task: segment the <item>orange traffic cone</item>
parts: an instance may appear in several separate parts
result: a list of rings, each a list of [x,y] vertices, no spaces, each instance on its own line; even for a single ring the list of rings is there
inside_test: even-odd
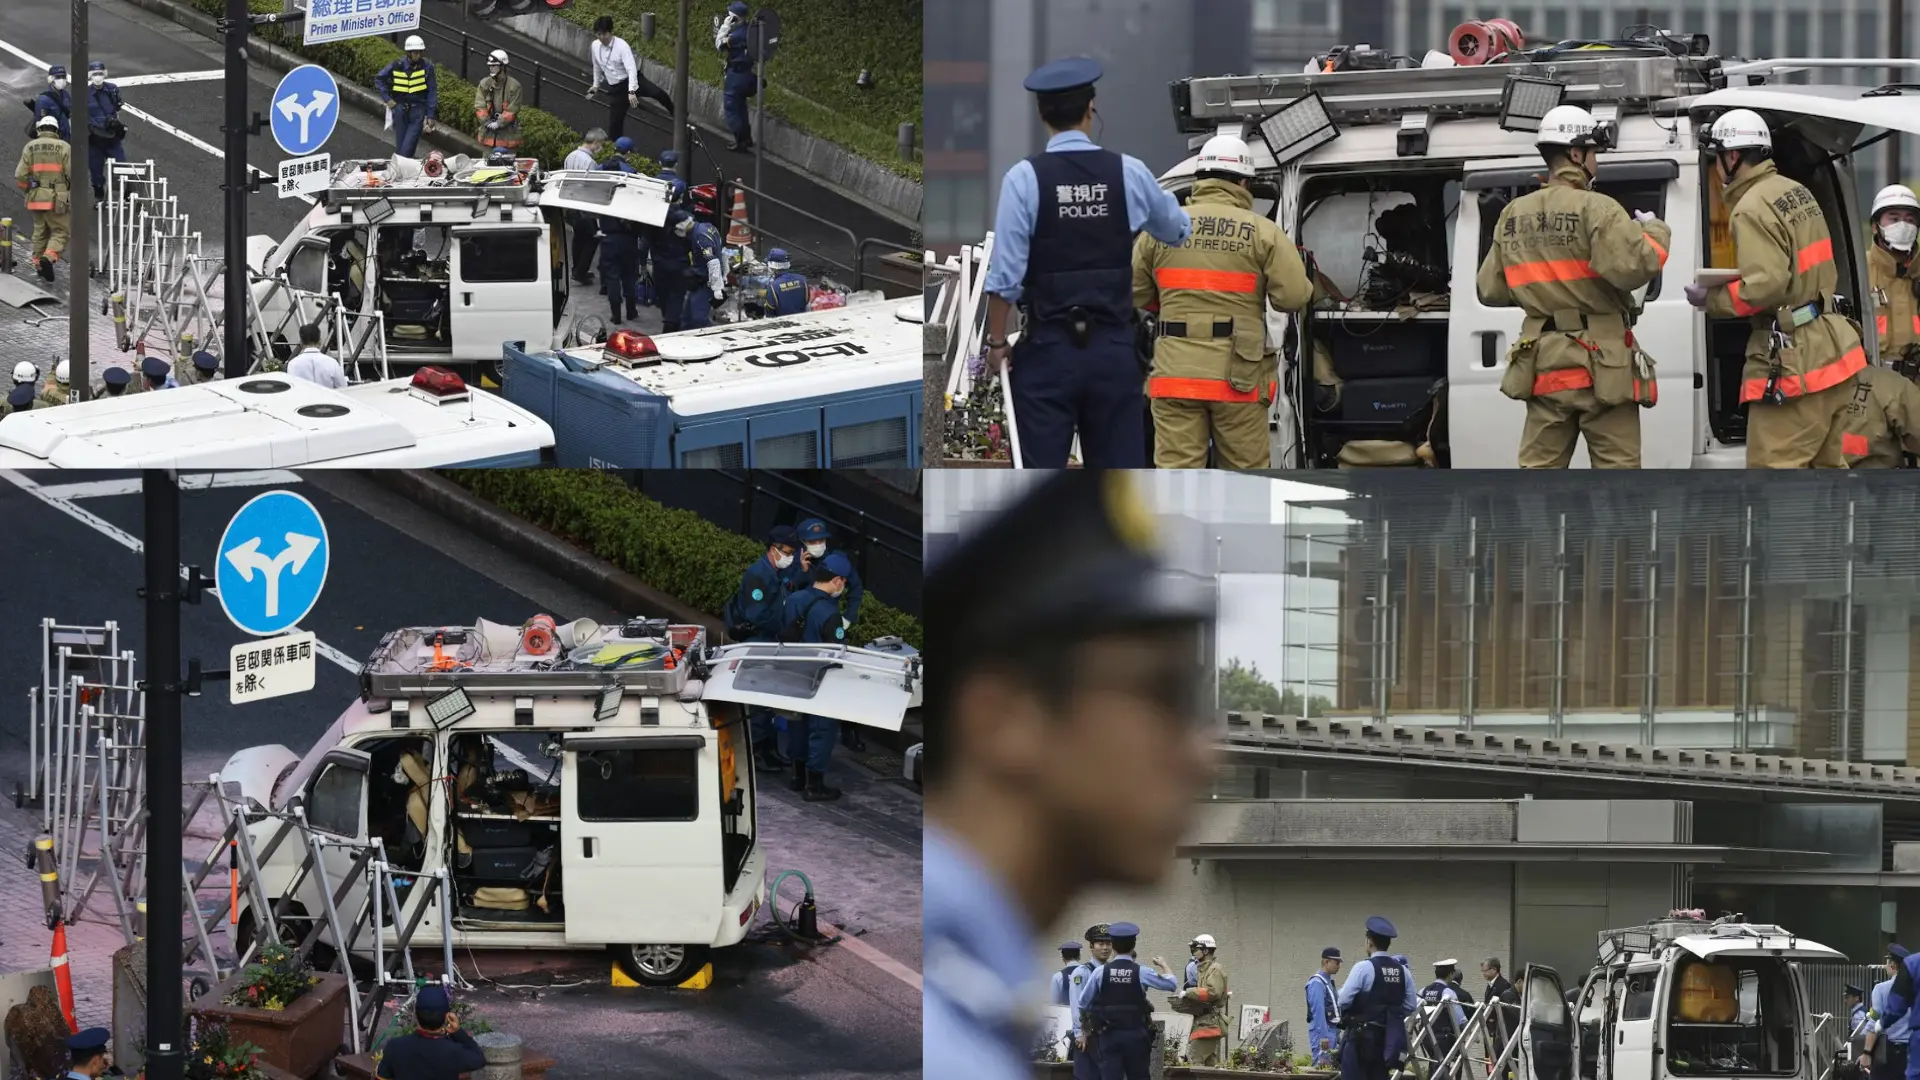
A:
[[[64,923],[57,922],[54,927],[50,964],[55,974],[61,1009],[72,1034],[79,1031],[75,1016],[75,1004],[69,965],[68,948]]]
[[[735,188],[733,205],[730,214],[731,225],[725,239],[725,244],[730,247],[744,247],[753,245],[753,237],[749,228],[745,194],[739,187]]]

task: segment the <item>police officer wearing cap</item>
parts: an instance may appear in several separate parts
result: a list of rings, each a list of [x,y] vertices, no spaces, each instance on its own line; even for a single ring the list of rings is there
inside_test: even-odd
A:
[[[657,158],[660,169],[656,178],[671,185],[681,179],[678,173],[679,157],[678,152],[670,148],[661,152]]]
[[[729,638],[741,642],[771,642],[777,640],[788,589],[787,569],[795,562],[796,535],[790,526],[776,525],[768,534],[766,551],[745,571],[740,585],[723,610]],[[764,708],[750,706],[747,710],[751,740],[755,747],[755,759],[762,769],[783,770],[789,764],[777,748],[772,713]]]
[[[66,1075],[81,1080],[94,1080],[108,1071],[107,1051],[111,1038],[110,1029],[103,1027],[95,1027],[80,1031],[66,1040],[71,1064]]]
[[[846,620],[841,616],[840,599],[853,572],[847,556],[834,551],[811,566],[809,587],[798,589],[784,602],[782,640],[821,644],[843,644],[846,634]],[[786,755],[794,761],[793,790],[802,792],[805,802],[829,801],[841,798],[841,791],[826,784],[826,774],[839,734],[839,720],[814,714],[788,718]]]
[[[1092,1054],[1079,1052],[1080,1037],[1087,1029],[1085,1013],[1074,1004],[1078,997],[1077,988],[1070,997],[1068,1004],[1071,1020],[1068,1059],[1074,1063],[1073,1080],[1099,1080],[1099,1069]],[[1093,971],[1113,957],[1112,939],[1109,924],[1099,923],[1088,928],[1086,935],[1091,958],[1086,967],[1082,984],[1091,976]]]
[[[1849,1012],[1849,1038],[1866,1032],[1870,1017],[1868,1006],[1864,1002],[1865,992],[1855,984],[1848,983],[1843,986],[1843,1002]]]
[[[769,314],[778,318],[800,314],[808,310],[809,298],[809,288],[807,278],[791,269],[791,262],[785,249],[775,248],[768,252],[767,268],[772,274],[769,285],[774,308]]]
[[[1889,977],[1873,986],[1868,999],[1870,1006],[1870,1026],[1864,1037],[1865,1052],[1860,1061],[1861,1068],[1871,1070],[1872,1080],[1901,1080],[1906,1074],[1909,1056],[1910,1017],[1905,1009],[1895,1010],[1891,1000],[1892,989],[1909,956],[1908,950],[1900,944],[1891,944],[1884,959],[1886,972]],[[1883,1046],[1885,1051],[1876,1054],[1876,1048]]]
[[[1094,966],[1081,958],[1082,948],[1079,941],[1066,941],[1058,947],[1064,966],[1052,977],[1052,992],[1050,1000],[1053,1005],[1071,1007],[1077,988],[1084,983],[1085,976]]]
[[[1076,1000],[1076,1009],[1085,1014],[1085,1023],[1078,1035],[1078,1049],[1092,1054],[1101,1080],[1147,1080],[1153,1042],[1151,1024],[1153,1008],[1145,993],[1148,988],[1177,992],[1178,986],[1157,960],[1154,967],[1144,967],[1132,956],[1140,930],[1134,923],[1118,922],[1109,925],[1115,956],[1095,968]]]
[[[178,376],[184,386],[214,381],[219,375],[219,362],[217,356],[206,350],[198,350],[193,353],[188,363],[179,365],[180,371]]]
[[[106,396],[115,397],[123,395],[131,383],[131,374],[127,369],[119,367],[108,367],[102,373],[103,390]]]
[[[463,1073],[477,1072],[486,1066],[485,1057],[472,1035],[460,1029],[457,1015],[453,1013],[449,994],[442,985],[430,984],[420,989],[415,1002],[416,1033],[391,1039],[386,1044],[376,1075],[383,1080],[456,1080]]]
[[[36,388],[33,383],[14,385],[8,393],[5,403],[6,408],[0,411],[0,416],[32,410],[36,403]]]
[[[1045,976],[1034,970],[1035,928],[1053,924],[1080,891],[1106,885],[1148,887],[1162,879],[1210,774],[1210,679],[1198,659],[1201,636],[1216,615],[1212,584],[1166,573],[1155,526],[1130,472],[1059,469],[1030,487],[1016,501],[971,530],[929,570],[923,602],[944,615],[927,626],[927,651],[944,659],[927,671],[926,824],[924,843],[925,1075],[930,1080],[994,1080],[1030,1076],[1031,1006],[1045,993]]]
[[[170,365],[164,359],[154,356],[146,356],[141,363],[141,371],[144,381],[143,389],[150,390],[177,388],[179,384],[173,375]]]
[[[1388,954],[1388,947],[1397,933],[1393,924],[1382,916],[1372,916],[1364,923],[1368,957],[1351,970],[1336,999],[1346,1032],[1340,1051],[1341,1080],[1385,1080],[1408,1052],[1405,1020],[1419,1007],[1420,995],[1412,984],[1404,957]]]
[[[1306,982],[1307,1016],[1310,1050],[1315,1067],[1325,1067],[1333,1062],[1338,1040],[1339,1018],[1338,989],[1332,978],[1339,972],[1342,961],[1341,951],[1336,946],[1328,946],[1322,950],[1320,969]]]
[[[989,295],[986,344],[989,368],[1007,373],[1024,466],[1064,468],[1077,429],[1084,465],[1095,468],[1145,468],[1144,381],[1135,347],[1132,272],[1134,234],[1142,230],[1166,244],[1184,244],[1192,229],[1187,214],[1140,160],[1099,148],[1088,135],[1096,116],[1093,85],[1103,74],[1099,62],[1079,56],[1049,63],[1029,75],[1024,87],[1038,96],[1038,113],[1051,134],[1045,151],[1015,164],[1003,179],[996,214],[994,249],[983,288]],[[1018,349],[1008,347],[1009,315],[1017,304],[1025,316]]]
[[[1433,1009],[1429,1029],[1432,1035],[1434,1060],[1436,1064],[1442,1062],[1452,1050],[1466,1024],[1466,1015],[1452,981],[1457,969],[1458,960],[1450,958],[1435,963],[1435,978],[1421,993],[1421,999],[1426,1006]],[[1450,1064],[1448,1069],[1438,1074],[1438,1080],[1442,1080],[1454,1074],[1454,1066]]]

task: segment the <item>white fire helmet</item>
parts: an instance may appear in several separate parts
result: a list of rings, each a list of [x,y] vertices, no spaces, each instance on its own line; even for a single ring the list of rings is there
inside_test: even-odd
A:
[[[1767,123],[1754,111],[1743,109],[1734,109],[1714,120],[1702,144],[1714,152],[1754,149],[1771,149],[1771,136]]]
[[[1190,945],[1202,948],[1213,949],[1217,948],[1215,940],[1210,934],[1200,934],[1193,939]]]
[[[1535,141],[1536,146],[1593,147],[1605,147],[1608,141],[1597,120],[1584,108],[1574,105],[1559,105],[1550,110],[1542,117]]]
[[[63,359],[56,365],[55,372],[55,378],[57,383],[63,386],[68,385],[70,381],[70,361]]]
[[[487,62],[492,65],[508,66],[509,61],[508,54],[502,49],[495,49],[489,54]]]
[[[1202,147],[1195,165],[1196,172],[1217,171],[1251,179],[1255,173],[1251,153],[1247,143],[1239,137],[1230,135],[1216,135],[1208,140]]]
[[[1877,219],[1882,211],[1891,208],[1904,208],[1920,212],[1920,201],[1913,190],[1903,185],[1891,185],[1881,189],[1876,195],[1873,202],[1870,220]]]
[[[425,51],[426,47],[423,38],[418,35],[410,35],[403,44],[403,51],[411,52],[416,51]]]
[[[16,364],[13,370],[13,381],[17,384],[31,383],[36,381],[38,377],[38,369],[32,362],[23,360]]]

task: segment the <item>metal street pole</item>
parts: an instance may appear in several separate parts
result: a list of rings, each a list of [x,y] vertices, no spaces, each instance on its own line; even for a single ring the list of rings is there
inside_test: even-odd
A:
[[[143,475],[143,523],[149,714],[146,735],[146,782],[149,816],[146,893],[148,907],[147,970],[156,974],[147,984],[147,1080],[182,1080],[184,1064],[182,1005],[182,923],[181,690],[180,605],[183,591],[179,568],[180,499],[176,476],[168,470],[147,470]]]
[[[694,175],[689,126],[689,106],[688,95],[690,60],[691,0],[679,0],[679,30],[676,48],[676,62],[672,95],[674,132],[673,145],[681,164],[676,173],[692,187],[691,179]]]
[[[1908,55],[1904,14],[1904,0],[1888,0],[1889,37],[1889,56],[1895,58],[1900,58]],[[1887,185],[1903,183],[1902,137],[1898,131],[1892,131],[1887,140]],[[1895,83],[1906,81],[1910,76],[1902,69],[1889,69],[1888,82]]]
[[[245,47],[252,20],[248,0],[227,0],[225,26],[225,73],[224,86],[226,110],[223,145],[225,170],[223,188],[226,200],[223,369],[227,378],[243,378],[248,371],[247,328],[248,315],[247,238],[247,198],[250,178],[247,161],[248,113],[248,75]]]
[[[754,167],[754,187],[755,197],[752,201],[751,224],[756,230],[759,226],[760,193],[765,190],[762,183],[763,148],[765,133],[764,109],[767,95],[765,80],[765,37],[766,29],[764,19],[757,18],[754,24],[756,77],[755,119],[753,135]]]
[[[86,109],[74,109],[68,125],[74,138],[70,147],[70,207],[69,272],[69,386],[80,388],[79,400],[90,398],[89,332],[89,277],[92,271],[90,218],[93,212],[91,173],[84,184],[76,179],[89,162],[73,150],[82,145],[82,131],[90,131],[90,123],[83,124],[82,115],[90,119],[92,93],[90,80],[85,81],[89,55],[87,0],[71,0],[71,59],[68,84],[72,98],[81,97],[78,87],[85,85]],[[103,237],[102,252],[104,262],[105,245]]]

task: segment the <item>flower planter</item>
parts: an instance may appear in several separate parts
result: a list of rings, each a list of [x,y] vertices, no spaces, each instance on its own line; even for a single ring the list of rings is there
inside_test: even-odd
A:
[[[1166,1067],[1165,1074],[1166,1078],[1192,1078],[1196,1080],[1218,1078],[1268,1077],[1284,1077],[1288,1080],[1332,1080],[1339,1075],[1333,1072],[1313,1071],[1276,1072],[1268,1071],[1256,1072],[1250,1070],[1182,1065]]]
[[[336,1068],[342,1077],[348,1080],[375,1080],[376,1066],[371,1054],[342,1055],[335,1059]],[[557,1064],[555,1060],[526,1049],[523,1045],[521,1065],[523,1080],[543,1080],[547,1072]],[[462,1073],[462,1080],[469,1080],[473,1074]]]
[[[250,1043],[261,1048],[260,1061],[302,1080],[314,1077],[338,1050],[345,1027],[347,999],[346,977],[336,972],[318,975],[319,982],[285,1009],[276,1011],[219,1004],[243,980],[243,972],[235,974],[189,1006],[192,1013],[225,1021],[231,1040]]]

